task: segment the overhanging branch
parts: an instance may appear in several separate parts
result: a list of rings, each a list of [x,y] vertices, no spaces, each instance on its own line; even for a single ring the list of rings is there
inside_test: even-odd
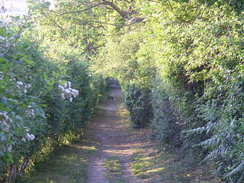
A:
[[[98,3],[91,5],[88,7],[81,10],[71,11],[69,11],[59,14],[61,16],[66,14],[81,13],[89,10],[104,4],[105,3],[102,2]]]
[[[93,4],[88,5],[88,7],[80,10],[73,11],[69,11],[61,13],[58,15],[60,16],[68,14],[77,13],[81,13],[97,7],[102,6],[108,6],[106,7],[115,11],[123,18],[128,21],[127,26],[137,23],[139,23],[145,20],[143,17],[132,17],[132,15],[138,14],[138,12],[130,10],[128,11],[123,10],[113,2],[108,0],[99,0],[101,1]]]

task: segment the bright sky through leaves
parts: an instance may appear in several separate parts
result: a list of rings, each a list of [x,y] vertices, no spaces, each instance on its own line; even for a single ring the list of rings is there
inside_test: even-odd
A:
[[[3,10],[3,6],[5,8],[7,13],[9,14],[16,15],[25,14],[27,12],[27,8],[28,6],[26,0],[0,0],[0,6],[1,10]],[[47,0],[51,2],[54,0]]]
[[[27,5],[26,0],[0,0],[1,9],[3,6],[6,10],[8,14],[24,14],[27,10]]]

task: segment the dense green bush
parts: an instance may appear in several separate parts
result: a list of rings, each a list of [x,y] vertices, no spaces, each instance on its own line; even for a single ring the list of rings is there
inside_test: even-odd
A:
[[[123,96],[124,94],[124,100],[128,110],[129,110],[130,114],[131,121],[133,122],[133,127],[136,128],[141,128],[145,127],[149,125],[152,118],[152,110],[151,95],[151,91],[147,89],[144,89],[138,88],[134,86],[127,86],[127,87],[124,91]]]
[[[0,181],[13,182],[15,178],[23,173],[27,167],[41,160],[56,147],[73,139],[82,132],[79,130],[84,127],[94,112],[96,106],[101,99],[105,91],[105,85],[103,79],[98,76],[92,75],[89,71],[88,63],[85,61],[71,61],[68,63],[56,63],[43,56],[43,53],[37,43],[28,39],[28,34],[25,34],[25,29],[19,30],[24,24],[20,24],[18,27],[13,25],[11,26],[2,23],[0,30],[0,44],[1,48],[0,63],[0,147]]]
[[[176,128],[178,123],[181,130],[173,130],[173,137],[183,135],[184,142],[184,146],[193,149],[195,146],[199,153],[199,147],[192,144],[199,144],[208,151],[205,160],[212,159],[219,165],[218,173],[221,177],[229,182],[241,182],[243,178],[243,100],[243,48],[242,50],[243,40],[241,37],[243,30],[243,22],[240,16],[226,4],[214,4],[206,6],[195,2],[188,3],[171,1],[169,5],[164,3],[158,4],[150,3],[146,10],[154,12],[158,12],[161,16],[152,16],[149,26],[151,27],[149,35],[157,35],[157,38],[148,36],[145,47],[151,47],[153,57],[156,62],[163,89],[158,91],[163,94],[161,105],[168,105],[173,107],[173,115],[169,115],[168,111],[164,112],[160,120],[162,114],[157,111],[160,109],[154,107],[154,121],[158,122],[155,127],[163,140],[170,135],[172,128],[171,123]],[[161,10],[170,8],[170,10],[160,14]],[[165,95],[162,93],[166,93],[166,98],[164,101]],[[189,11],[184,11],[186,7]],[[173,142],[172,135],[170,141]],[[158,88],[159,84],[154,87]]]
[[[227,5],[219,6],[216,3],[211,6],[206,6],[196,3],[183,3],[171,2],[171,8],[170,14],[165,13],[161,16],[152,18],[151,27],[154,35],[158,35],[159,39],[153,39],[149,38],[148,45],[157,45],[157,49],[155,49],[154,56],[158,66],[164,91],[167,95],[170,102],[177,112],[173,114],[180,114],[179,118],[175,118],[166,114],[160,122],[157,128],[163,136],[167,137],[172,128],[168,125],[170,120],[181,125],[181,130],[174,130],[174,136],[179,136],[182,131],[189,133],[183,133],[184,145],[191,148],[193,144],[199,144],[209,151],[205,160],[210,159],[214,160],[219,166],[217,174],[229,182],[241,182],[243,178],[243,137],[243,65],[243,55],[242,46],[243,42],[241,35],[243,31],[243,24],[241,17],[233,11]],[[161,12],[163,8],[170,8],[169,5],[162,3],[161,7],[152,3],[149,10]],[[155,120],[160,117],[160,113],[155,111]],[[162,101],[161,105],[167,105],[167,102]],[[163,23],[165,29],[159,29]],[[174,24],[166,23],[168,22],[174,22]],[[188,11],[183,10],[187,7]],[[197,148],[199,152],[199,146]]]
[[[169,96],[165,91],[163,82],[159,79],[157,77],[154,82],[154,87],[152,93],[152,98],[153,114],[153,118],[151,126],[153,131],[153,134],[154,138],[158,139],[162,143],[162,147],[168,144],[176,146],[180,146],[182,142],[181,134],[182,126],[182,122],[179,117],[179,115],[172,103]]]
[[[201,97],[196,109],[199,114],[199,118],[203,119],[205,125],[192,130],[188,131],[188,134],[201,134],[208,135],[208,138],[203,141],[201,141],[199,145],[203,146],[209,150],[209,152],[205,159],[206,160],[214,160],[218,165],[217,174],[223,176],[230,182],[235,182],[240,183],[243,179],[243,174],[244,166],[243,162],[244,154],[244,129],[243,131],[244,123],[243,119],[244,103],[244,83],[243,72],[242,75],[237,76],[237,78],[233,78],[232,76],[227,76],[224,84],[209,87],[207,92]]]

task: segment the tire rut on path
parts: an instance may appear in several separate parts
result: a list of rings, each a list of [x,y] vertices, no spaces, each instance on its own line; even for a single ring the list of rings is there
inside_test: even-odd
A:
[[[92,139],[97,145],[97,153],[91,157],[88,170],[88,183],[143,183],[143,180],[138,181],[136,177],[132,175],[131,171],[130,162],[133,154],[137,152],[139,148],[143,148],[149,145],[145,142],[141,143],[141,138],[137,138],[138,134],[133,133],[130,129],[125,121],[118,113],[120,105],[120,89],[113,89],[111,93],[114,99],[110,99],[106,102],[100,107],[100,111],[96,119],[92,123],[89,129],[89,139]],[[105,162],[112,158],[118,160],[120,163],[121,169],[120,174],[113,175],[113,172],[108,171],[104,166]]]

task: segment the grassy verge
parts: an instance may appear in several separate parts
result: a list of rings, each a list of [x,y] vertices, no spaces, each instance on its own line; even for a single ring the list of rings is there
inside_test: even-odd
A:
[[[75,143],[77,144],[66,145],[53,152],[49,157],[47,161],[39,164],[33,172],[29,175],[23,177],[16,183],[85,183],[87,179],[87,172],[88,160],[91,154],[95,152],[96,148],[93,146],[87,146],[80,143]]]
[[[208,166],[204,165],[202,166],[194,164],[191,160],[187,159],[183,159],[179,160],[178,156],[174,153],[163,151],[161,152],[153,152],[149,154],[141,153],[135,154],[132,159],[132,170],[135,176],[139,177],[141,179],[147,179],[151,183],[159,182],[170,183],[218,183],[221,181],[215,179],[208,170]]]

